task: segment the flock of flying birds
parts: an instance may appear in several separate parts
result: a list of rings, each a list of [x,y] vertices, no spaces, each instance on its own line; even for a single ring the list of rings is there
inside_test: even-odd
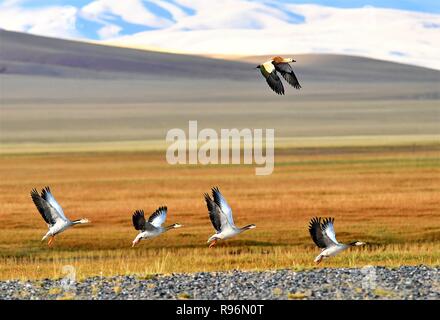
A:
[[[214,187],[212,191],[212,199],[208,192],[204,194],[211,222],[216,232],[208,240],[209,248],[214,247],[219,240],[224,240],[236,236],[245,231],[255,228],[255,224],[250,224],[240,228],[236,226],[233,219],[232,210],[218,188]],[[55,199],[51,192],[49,187],[45,187],[40,195],[36,189],[31,190],[31,197],[38,210],[50,229],[41,240],[43,241],[49,238],[48,246],[52,245],[56,235],[75,225],[89,223],[88,219],[71,220],[66,217],[62,208]],[[321,253],[313,260],[318,264],[325,258],[333,256],[353,246],[363,246],[364,242],[356,241],[346,244],[339,243],[336,239],[333,218],[316,218],[311,219],[309,226],[309,232],[315,244],[321,249]],[[271,89],[279,95],[284,95],[284,88],[278,73],[292,86],[297,89],[302,88],[289,63],[296,62],[293,58],[284,58],[277,56],[257,66]],[[133,247],[142,240],[153,238],[162,234],[169,230],[182,227],[182,225],[177,223],[167,226],[163,226],[167,216],[167,206],[158,208],[147,220],[143,210],[136,210],[132,216],[133,227],[140,232],[131,243]]]
[[[219,240],[224,240],[236,236],[245,231],[255,228],[255,224],[250,224],[240,228],[236,226],[233,219],[232,210],[218,188],[212,188],[212,197],[207,193],[204,195],[207,206],[210,219],[216,232],[208,240],[209,248],[214,247]],[[34,188],[31,192],[31,197],[39,212],[47,224],[49,229],[42,239],[42,241],[48,239],[48,246],[52,245],[56,235],[77,224],[85,224],[91,222],[87,219],[71,220],[66,217],[61,206],[60,206],[51,192],[48,186],[42,189],[41,194]],[[347,249],[352,246],[360,246],[366,243],[357,241],[348,244],[339,243],[336,239],[333,223],[334,218],[313,218],[310,222],[309,229],[310,235],[317,246],[321,249],[321,253],[313,260],[318,264],[325,258],[333,256]],[[133,247],[142,240],[153,238],[162,234],[169,230],[182,227],[182,225],[177,223],[167,226],[163,226],[167,216],[167,207],[165,206],[157,209],[147,220],[143,210],[136,210],[132,216],[132,220],[134,228],[139,231],[132,243]]]

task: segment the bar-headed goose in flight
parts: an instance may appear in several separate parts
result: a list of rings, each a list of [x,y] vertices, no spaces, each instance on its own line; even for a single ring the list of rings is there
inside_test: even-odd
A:
[[[140,231],[133,241],[131,246],[133,247],[142,240],[145,239],[153,238],[171,229],[179,228],[183,226],[177,223],[164,227],[161,225],[165,222],[167,215],[167,207],[160,207],[149,217],[148,222],[145,218],[143,210],[136,210],[133,214],[132,219],[134,228]]]
[[[247,230],[257,227],[253,224],[247,225],[241,228],[236,227],[234,223],[232,214],[232,210],[222,195],[217,187],[211,189],[212,191],[213,198],[212,200],[208,193],[205,193],[205,199],[209,213],[209,216],[214,228],[217,232],[208,239],[208,243],[210,243],[209,248],[215,246],[218,240],[224,240],[239,234]]]
[[[339,243],[336,238],[333,222],[334,224],[334,218],[325,218],[321,223],[321,218],[316,217],[311,219],[309,227],[309,231],[312,238],[315,243],[318,247],[322,249],[321,253],[315,258],[314,262],[318,264],[322,261],[322,259],[337,255],[339,253],[353,246],[361,246],[365,244],[364,242],[354,241],[349,244],[345,244]]]
[[[41,192],[41,196],[35,188],[31,192],[31,197],[39,212],[47,224],[49,229],[49,230],[46,234],[42,239],[42,241],[49,238],[48,242],[48,246],[51,246],[53,242],[56,235],[73,226],[78,224],[82,224],[89,223],[89,219],[70,220],[66,217],[61,206],[58,203],[52,194],[49,187],[47,185]]]
[[[289,63],[297,61],[291,58],[284,58],[277,56],[257,66],[256,68],[259,68],[262,74],[265,78],[270,88],[275,92],[280,95],[284,95],[284,88],[280,78],[277,73],[278,71],[286,81],[292,86],[297,89],[301,89],[301,86]]]

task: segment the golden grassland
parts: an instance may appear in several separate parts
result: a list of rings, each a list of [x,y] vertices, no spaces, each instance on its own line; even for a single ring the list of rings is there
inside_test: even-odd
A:
[[[100,141],[96,142],[90,141],[66,142],[62,143],[37,143],[33,142],[27,143],[16,143],[10,142],[2,144],[0,151],[0,155],[7,155],[11,154],[20,155],[58,153],[75,153],[126,152],[164,152],[170,144],[164,140],[153,140],[149,139],[146,143],[137,141]],[[275,144],[277,149],[320,148],[365,147],[385,147],[408,146],[430,146],[438,144],[439,136],[434,134],[419,134],[417,135],[376,135],[352,136],[301,137],[296,138],[290,137],[275,137]],[[221,143],[220,139],[217,143]]]
[[[359,267],[370,265],[398,266],[422,264],[440,266],[440,147],[436,145],[418,147],[300,148],[284,148],[276,151],[275,172],[269,176],[255,176],[255,166],[215,166],[167,165],[164,152],[83,152],[3,155],[0,159],[0,279],[31,279],[63,277],[62,266],[74,265],[78,277],[136,274],[142,277],[158,273],[233,270],[261,270],[287,268],[298,270],[314,268],[313,260],[319,251],[311,241],[306,227],[311,216],[334,216],[337,235],[340,241],[363,240],[369,245],[353,249],[322,263],[318,267]],[[49,184],[55,196],[71,219],[86,217],[93,223],[68,230],[57,237],[52,248],[39,241],[47,230],[28,194],[33,187],[41,188]],[[213,186],[219,186],[233,208],[235,222],[239,226],[254,222],[258,227],[208,250],[206,241],[213,232],[202,195]],[[131,225],[131,214],[136,208],[151,212],[161,205],[167,205],[169,209],[167,224],[180,222],[184,227],[148,241],[142,241],[138,247],[131,249],[131,242],[137,233]]]

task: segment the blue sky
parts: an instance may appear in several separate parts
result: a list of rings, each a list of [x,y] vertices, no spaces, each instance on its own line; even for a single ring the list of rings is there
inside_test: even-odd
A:
[[[440,0],[409,1],[405,0],[312,0],[168,0],[0,0],[0,28],[45,36],[102,42],[145,49],[187,53],[247,55],[268,54],[267,50],[282,52],[353,54],[376,58],[439,68]],[[271,43],[269,48],[261,43]]]
[[[434,13],[440,13],[440,0],[434,0],[413,1],[403,0],[371,0],[367,1],[363,0],[264,0],[248,0],[275,6],[286,4],[314,4],[338,8],[361,8],[367,6],[371,6],[379,8],[384,8],[405,10],[417,12]],[[80,9],[95,1],[92,0],[1,0],[0,4],[11,2],[24,9],[41,9],[60,6],[71,6]],[[75,22],[78,35],[87,39],[96,40],[102,38],[97,31],[102,27],[102,22],[99,22],[84,18],[82,15],[78,15]],[[155,29],[158,27],[152,26],[148,26],[130,22],[123,19],[119,16],[111,13],[107,13],[105,18],[120,27],[119,35],[128,35]],[[155,4],[155,0],[140,0],[148,10],[157,15],[163,17],[173,20],[168,11]],[[192,9],[181,5],[180,8],[189,14],[193,14]],[[165,0],[171,3],[178,4],[173,0]],[[301,16],[296,18],[301,20]]]
[[[407,0],[372,0],[368,1],[358,0],[326,0],[310,1],[284,0],[281,2],[292,3],[311,3],[341,8],[351,8],[367,6],[373,6],[381,8],[391,8],[405,10],[424,12],[433,13],[440,13],[440,1],[436,0],[409,1]]]
[[[436,0],[423,0],[419,1],[397,0],[371,0],[367,1],[363,0],[281,0],[277,2],[285,3],[308,4],[316,4],[340,8],[353,8],[367,6],[373,6],[381,8],[391,8],[432,13],[440,13],[440,1]],[[81,7],[93,1],[91,0],[24,0],[22,2],[24,7],[37,7],[59,5],[71,5],[77,7]],[[7,1],[3,0],[0,3]],[[151,8],[155,11],[154,7]]]

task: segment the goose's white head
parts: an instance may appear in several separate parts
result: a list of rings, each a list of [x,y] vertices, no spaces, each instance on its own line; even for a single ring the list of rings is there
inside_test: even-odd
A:
[[[72,221],[73,226],[74,225],[79,224],[86,224],[91,222],[88,219],[84,218],[81,219]]]

